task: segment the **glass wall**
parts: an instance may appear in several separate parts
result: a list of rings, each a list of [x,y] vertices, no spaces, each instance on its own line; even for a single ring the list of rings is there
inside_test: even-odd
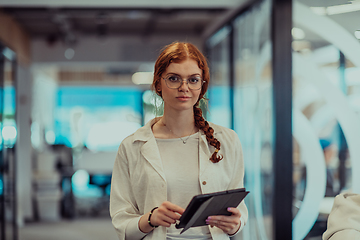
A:
[[[212,74],[211,85],[209,92],[210,113],[209,119],[221,125],[233,128],[237,133],[242,143],[245,162],[245,187],[251,192],[245,200],[249,211],[249,220],[242,234],[242,239],[272,239],[272,162],[273,126],[272,119],[273,115],[272,98],[271,44],[270,28],[271,16],[271,1],[260,1],[231,21],[221,29],[210,37],[207,44]],[[222,118],[215,118],[212,113],[222,113]],[[233,115],[233,125],[231,119]]]
[[[210,66],[211,85],[210,85],[208,90],[209,108],[209,112],[207,117],[209,121],[229,128],[233,128],[232,113],[231,107],[232,105],[232,93],[230,73],[230,40],[231,26],[225,26],[213,36],[208,40],[209,49],[211,49],[209,52],[209,58],[211,59]]]
[[[360,142],[360,99],[359,95],[360,55],[359,28],[350,22],[360,22],[360,15],[351,6],[351,2],[345,4],[300,0],[294,0],[292,6],[292,89],[292,100],[293,174],[293,191],[284,193],[292,199],[292,238],[297,240],[304,239],[320,239],[326,229],[327,219],[332,208],[335,195],[346,192],[360,193],[360,150],[358,146]],[[282,141],[275,134],[275,120],[279,113],[275,114],[276,110],[274,88],[276,90],[274,72],[280,67],[275,67],[275,46],[282,42],[274,28],[274,18],[273,11],[278,7],[276,1],[253,1],[250,6],[238,12],[236,16],[228,19],[219,30],[210,36],[207,43],[213,82],[209,92],[210,112],[210,121],[218,121],[211,115],[211,111],[216,112],[219,103],[228,106],[222,108],[224,118],[219,119],[219,124],[232,127],[238,134],[242,142],[245,162],[245,186],[252,193],[245,199],[249,210],[249,222],[243,232],[243,239],[281,239],[275,237],[273,232],[275,223],[274,216],[283,214],[275,210],[273,201],[275,162],[280,162],[274,158],[275,141]],[[220,81],[225,87],[225,91],[218,91]],[[229,124],[228,117],[233,119],[233,124]],[[223,98],[227,93],[231,98]]]
[[[246,186],[252,193],[247,200],[250,218],[248,239],[271,239],[272,217],[272,134],[273,130],[272,119],[272,83],[271,60],[270,11],[270,1],[263,1],[260,4],[253,6],[251,10],[240,16],[234,21],[235,71],[234,101],[235,131],[238,133],[243,145],[246,168],[245,181]]]
[[[359,106],[360,42],[355,37],[356,26],[352,26],[351,21],[359,22],[360,14],[352,9],[351,3],[316,3],[312,1],[297,0],[293,2],[293,40],[292,44],[293,52],[293,109],[294,125],[293,129],[294,143],[294,204],[293,239],[305,239],[320,238],[327,226],[327,219],[332,207],[335,195],[347,191],[360,193],[360,148]]]

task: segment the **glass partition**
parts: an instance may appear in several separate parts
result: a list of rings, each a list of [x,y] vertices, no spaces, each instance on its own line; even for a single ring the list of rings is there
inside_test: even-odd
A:
[[[211,85],[209,87],[208,91],[209,107],[208,120],[212,122],[229,128],[233,128],[232,117],[232,111],[231,107],[232,103],[232,92],[230,74],[230,40],[231,26],[226,26],[219,31],[213,36],[208,40],[208,46],[210,50],[209,52],[210,66]]]
[[[249,220],[242,233],[237,239],[272,239],[272,172],[273,121],[272,90],[271,39],[270,31],[271,15],[271,0],[267,1],[259,1],[211,36],[207,42],[207,46],[211,70],[211,85],[209,90],[210,120],[222,125],[233,128],[237,132],[242,144],[245,163],[245,186],[250,193],[245,201],[249,211]]]
[[[295,142],[294,155],[294,204],[293,239],[307,239],[320,238],[326,229],[328,216],[332,208],[335,195],[347,191],[360,193],[360,151],[359,147],[360,139],[360,120],[359,116],[360,108],[359,82],[360,66],[360,43],[349,28],[350,24],[345,20],[356,13],[359,18],[358,12],[348,11],[339,11],[344,5],[331,4],[327,2],[317,3],[313,1],[293,0],[293,27],[292,31],[293,39],[292,45],[293,51],[293,108],[294,124],[293,133]],[[351,3],[347,3],[349,8]]]
[[[1,151],[0,158],[0,165],[1,171],[0,175],[1,213],[1,239],[17,239],[16,209],[17,209],[16,189],[15,185],[16,173],[15,168],[16,164],[15,149],[15,145],[17,136],[16,117],[16,103],[15,80],[15,54],[9,49],[0,45],[0,123],[1,127],[0,150]]]
[[[234,50],[235,54],[234,58],[235,72],[234,95],[234,112],[235,122],[234,126],[235,130],[238,134],[243,145],[245,164],[245,185],[252,193],[247,200],[247,205],[249,209],[249,223],[247,229],[245,239],[271,239],[272,219],[272,140],[273,125],[272,120],[273,111],[272,102],[272,83],[271,60],[271,46],[270,25],[271,1],[262,1],[251,9],[237,18],[234,22]]]

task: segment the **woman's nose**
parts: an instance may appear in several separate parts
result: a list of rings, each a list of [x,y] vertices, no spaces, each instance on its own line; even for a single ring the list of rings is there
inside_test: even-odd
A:
[[[188,91],[189,89],[188,85],[187,80],[182,80],[182,82],[179,88],[179,90]]]

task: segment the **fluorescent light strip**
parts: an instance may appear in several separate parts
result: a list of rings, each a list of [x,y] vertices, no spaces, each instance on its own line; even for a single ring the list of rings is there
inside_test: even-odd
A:
[[[334,15],[338,14],[347,13],[351,12],[360,11],[360,2],[355,2],[347,4],[333,6],[325,7],[310,7],[311,10],[315,13],[319,15]]]
[[[132,75],[132,82],[137,85],[146,84],[152,84],[153,80],[153,72],[137,72]]]

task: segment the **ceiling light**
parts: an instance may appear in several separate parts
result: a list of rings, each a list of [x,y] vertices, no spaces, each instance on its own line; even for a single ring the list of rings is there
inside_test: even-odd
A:
[[[132,82],[137,85],[144,84],[152,84],[153,80],[153,72],[137,72],[132,75]]]
[[[356,38],[360,40],[360,30],[356,30],[354,34]]]
[[[346,4],[333,6],[327,7],[327,14],[330,15],[345,13],[359,11],[360,9],[360,3],[358,2],[354,2],[352,3]]]
[[[302,29],[294,27],[293,27],[291,31],[291,32],[293,39],[298,40],[300,40],[305,38],[305,33]]]
[[[315,14],[320,15],[326,15],[327,11],[326,13],[326,7],[310,7],[310,8]]]
[[[332,15],[346,13],[358,11],[360,11],[360,1],[353,1],[353,2],[346,4],[332,6],[326,7],[310,7],[311,10],[315,13],[319,15]]]

